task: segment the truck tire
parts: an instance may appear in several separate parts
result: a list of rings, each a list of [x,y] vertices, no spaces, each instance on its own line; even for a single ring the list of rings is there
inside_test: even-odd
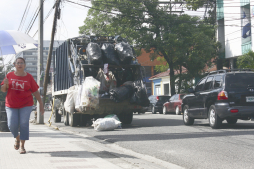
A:
[[[65,126],[68,126],[69,124],[69,114],[68,116],[69,113],[67,111],[63,110],[63,118]]]
[[[183,121],[185,125],[193,125],[194,123],[194,118],[191,118],[188,113],[188,105],[186,105],[185,104],[184,108],[183,112],[184,110],[183,115]]]
[[[7,116],[6,111],[1,111],[0,114],[0,121],[7,121]]]
[[[7,121],[0,121],[0,132],[9,132],[9,127],[8,129]]]
[[[124,124],[131,124],[131,123],[133,119],[133,113],[128,113],[126,114],[120,114],[119,116],[119,120]]]
[[[58,108],[56,111],[55,109],[54,118],[55,116],[54,121],[56,123],[61,122],[61,116],[58,112]]]
[[[78,114],[68,113],[69,125],[72,127],[74,127],[78,125],[79,119],[78,117],[80,116]]]

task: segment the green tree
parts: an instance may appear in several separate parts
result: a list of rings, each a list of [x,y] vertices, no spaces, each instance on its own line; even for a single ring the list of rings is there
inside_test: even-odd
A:
[[[100,34],[115,35],[119,34],[124,37],[127,37],[136,47],[143,48],[148,52],[153,51],[149,57],[153,60],[159,56],[164,57],[168,64],[170,72],[171,95],[175,94],[175,81],[174,70],[181,68],[183,66],[187,68],[189,74],[193,77],[198,74],[201,73],[206,64],[210,65],[210,60],[216,56],[215,54],[218,46],[214,39],[214,26],[210,24],[205,24],[197,17],[192,17],[188,15],[175,15],[168,12],[169,6],[161,6],[158,0],[96,0],[92,1],[93,7],[88,11],[88,16],[84,22],[84,26],[80,27],[80,33],[91,34]]]
[[[254,69],[254,53],[253,51],[249,51],[249,52],[243,55],[238,57],[237,60],[237,67],[241,69],[246,68]]]

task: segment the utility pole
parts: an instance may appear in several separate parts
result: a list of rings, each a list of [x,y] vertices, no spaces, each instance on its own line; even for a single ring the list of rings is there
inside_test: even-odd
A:
[[[38,50],[37,67],[37,83],[38,83],[40,87],[39,92],[40,90],[40,96],[42,95],[41,91],[43,84],[42,77],[41,77],[43,73],[42,74],[43,70],[43,0],[40,0],[39,6],[40,12],[39,16],[38,35]],[[37,100],[37,123],[40,124],[44,124],[44,115],[41,115],[39,103]]]
[[[54,6],[55,10],[54,18],[53,23],[52,31],[51,36],[50,46],[48,54],[46,70],[44,78],[44,88],[43,92],[44,90],[43,99],[43,104],[45,104],[46,95],[47,91],[47,87],[48,81],[49,71],[51,63],[52,52],[53,50],[54,38],[56,30],[57,19],[60,19],[60,10],[59,5],[61,0],[57,0]],[[53,107],[52,108],[53,110]]]

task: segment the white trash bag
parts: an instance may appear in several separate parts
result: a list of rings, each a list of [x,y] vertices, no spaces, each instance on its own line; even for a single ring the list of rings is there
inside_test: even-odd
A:
[[[82,89],[82,85],[77,85],[79,86],[75,88],[78,88],[77,92],[76,90],[74,95],[75,97],[74,101],[75,105],[75,108],[76,110],[81,112],[82,111],[82,107],[80,103],[81,103],[81,99]]]
[[[101,118],[97,119],[95,122],[94,120],[92,125],[96,131],[100,131],[113,130],[117,128],[118,128],[118,127],[121,123],[121,122],[113,118]]]
[[[75,90],[75,86],[71,86],[73,87],[70,87],[67,94],[66,101],[64,103],[64,107],[66,111],[70,113],[70,112],[74,112],[75,106],[74,98],[76,89]]]
[[[88,107],[92,108],[97,109],[99,105],[99,96],[100,82],[91,76],[87,77],[86,76],[84,83],[82,84],[82,88],[81,101],[80,99],[81,106]]]

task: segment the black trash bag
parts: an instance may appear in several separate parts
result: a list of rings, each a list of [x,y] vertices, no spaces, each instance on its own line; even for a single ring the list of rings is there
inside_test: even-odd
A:
[[[124,42],[120,42],[122,43],[117,43],[115,46],[116,51],[119,59],[120,60],[120,64],[130,64],[133,58],[134,58],[131,46],[128,44]]]
[[[102,53],[100,47],[97,43],[90,42],[87,46],[86,51],[86,52],[88,59],[88,64],[100,65],[103,64],[102,61]]]
[[[134,83],[133,81],[134,93],[131,98],[130,101],[130,103],[136,104],[144,107],[148,107],[150,103],[150,102],[147,95],[146,89],[142,82],[140,81],[135,81]]]
[[[117,58],[115,49],[113,44],[108,43],[104,43],[101,48],[102,52],[102,56],[104,64],[105,63],[107,63],[111,65],[119,65],[119,59]]]
[[[110,99],[111,99],[118,103],[131,98],[134,92],[132,82],[128,82],[128,83],[122,85],[122,86],[112,89],[109,91],[110,95]]]

